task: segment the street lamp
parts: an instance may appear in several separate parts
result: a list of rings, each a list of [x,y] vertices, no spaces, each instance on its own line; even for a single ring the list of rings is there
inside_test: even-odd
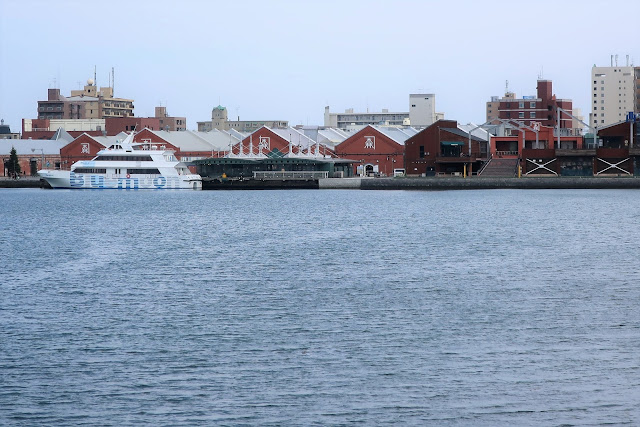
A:
[[[44,150],[41,148],[37,149],[40,150],[42,154],[41,166],[41,170],[45,168],[44,157]],[[32,148],[31,151],[34,153],[36,150],[36,148]]]

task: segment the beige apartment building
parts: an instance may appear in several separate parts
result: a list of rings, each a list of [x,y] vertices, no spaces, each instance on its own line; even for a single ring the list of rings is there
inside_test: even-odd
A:
[[[60,94],[60,89],[56,88],[52,89],[48,89],[48,99],[45,101],[38,101],[37,119],[102,119],[114,117],[134,117],[134,109],[133,100],[114,97],[113,87],[101,87],[98,89],[93,79],[89,79],[83,89],[79,90],[72,90],[70,96],[66,97]]]
[[[288,128],[288,121],[280,120],[263,120],[241,121],[240,122],[239,117],[237,121],[229,121],[226,107],[219,105],[213,108],[212,113],[212,120],[204,122],[197,122],[199,132],[207,132],[214,129],[226,131],[233,129],[239,132],[253,132],[263,126],[266,126],[272,128]]]
[[[591,103],[590,124],[594,127],[601,127],[625,121],[629,112],[640,113],[640,67],[635,67],[628,64],[624,66],[619,66],[612,61],[612,65],[608,67],[592,67],[591,76]]]

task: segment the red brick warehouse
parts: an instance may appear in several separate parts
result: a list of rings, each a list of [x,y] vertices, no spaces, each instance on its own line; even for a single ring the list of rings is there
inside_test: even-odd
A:
[[[355,160],[356,173],[363,175],[371,175],[392,176],[395,169],[404,169],[404,147],[405,141],[418,133],[416,129],[409,127],[388,127],[368,125],[336,146],[335,149],[337,157]]]

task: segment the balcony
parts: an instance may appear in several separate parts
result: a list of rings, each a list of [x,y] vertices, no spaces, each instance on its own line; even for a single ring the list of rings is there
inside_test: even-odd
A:
[[[472,163],[477,160],[478,154],[473,152],[471,156],[463,153],[456,155],[453,153],[442,153],[437,155],[436,156],[436,163]]]

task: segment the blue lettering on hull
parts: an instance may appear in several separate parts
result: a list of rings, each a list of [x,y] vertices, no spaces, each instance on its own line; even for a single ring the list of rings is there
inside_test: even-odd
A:
[[[109,178],[102,175],[91,175],[77,174],[70,172],[70,184],[71,188],[106,189],[123,189],[127,190],[150,189],[169,189],[192,188],[190,186],[181,187],[182,180],[178,177],[169,177],[161,176],[154,178]]]

